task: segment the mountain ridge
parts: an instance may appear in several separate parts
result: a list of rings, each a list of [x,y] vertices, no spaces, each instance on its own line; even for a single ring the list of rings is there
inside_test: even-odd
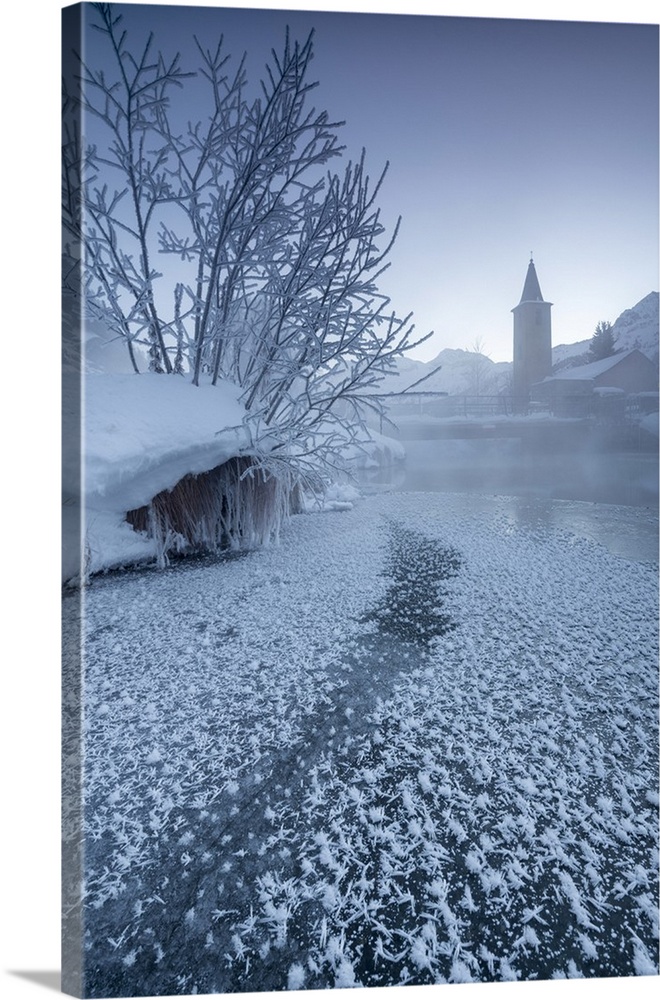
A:
[[[382,380],[378,393],[400,393],[420,380],[419,391],[443,392],[452,395],[494,395],[511,391],[512,362],[493,362],[487,355],[461,348],[443,348],[431,361],[423,362],[404,357],[397,362],[397,371]],[[632,307],[623,311],[612,325],[616,352],[637,348],[657,364],[659,355],[659,293],[653,290]],[[590,337],[572,344],[559,344],[552,347],[553,371],[588,362]]]

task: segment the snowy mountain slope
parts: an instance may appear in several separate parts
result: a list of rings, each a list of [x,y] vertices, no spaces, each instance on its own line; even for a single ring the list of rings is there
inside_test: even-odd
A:
[[[653,360],[658,360],[659,326],[659,297],[658,292],[652,292],[633,307],[624,311],[617,319],[613,325],[613,332],[617,352],[631,349],[636,347]]]
[[[613,324],[612,329],[616,353],[635,348],[639,349],[653,361],[658,362],[659,334],[659,297],[657,292],[651,292],[633,307],[624,311]],[[559,344],[552,348],[553,369],[587,363],[590,338],[571,344]]]
[[[445,348],[433,360],[426,363],[412,362],[408,359],[399,363],[399,374],[386,379],[379,388],[379,392],[401,392],[419,379],[425,378],[419,386],[419,391],[432,391],[463,395],[488,395],[506,391],[512,364],[505,362],[497,364],[485,355],[462,349]],[[439,365],[441,370],[433,372]]]
[[[552,355],[553,371],[561,367],[568,367],[580,363],[586,363],[589,347],[590,340],[589,339],[570,344],[559,344],[552,347]]]

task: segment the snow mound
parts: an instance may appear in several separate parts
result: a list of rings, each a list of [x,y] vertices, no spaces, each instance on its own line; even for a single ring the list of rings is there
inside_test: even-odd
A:
[[[401,442],[376,431],[365,429],[352,444],[343,449],[343,457],[349,467],[353,469],[357,468],[366,469],[392,465],[405,460],[405,449]]]
[[[84,497],[88,507],[124,511],[144,505],[161,490],[172,488],[185,474],[205,472],[249,450],[249,438],[243,424],[245,410],[238,401],[240,389],[227,381],[214,387],[210,384],[197,387],[177,377],[152,374],[107,375],[94,374],[86,376],[83,410],[84,456]]]
[[[126,512],[148,504],[158,493],[172,488],[186,475],[206,472],[237,456],[251,453],[249,434],[244,424],[245,411],[239,400],[240,389],[229,382],[196,386],[176,376],[96,373],[85,375],[83,386],[81,442],[82,458],[82,486],[77,487],[78,465],[76,455],[66,455],[63,468],[64,536],[63,581],[77,576],[82,558],[87,573],[153,559],[156,554],[154,541],[133,530],[125,519]],[[78,385],[77,375],[65,376],[63,396],[71,427],[75,425]],[[78,544],[79,495],[84,524],[83,537]],[[80,543],[83,555],[76,551]]]
[[[156,559],[157,543],[144,532],[135,530],[126,520],[126,513],[148,505],[159,493],[173,489],[184,477],[209,472],[233,458],[257,454],[240,399],[241,389],[228,381],[196,387],[181,377],[152,374],[87,373],[83,381],[81,448],[82,470],[78,469],[77,454],[64,455],[63,482],[65,500],[63,581],[78,577],[82,561],[86,574]],[[348,471],[403,461],[406,452],[400,443],[374,431],[358,433],[342,455]],[[337,483],[327,486],[322,496],[308,498],[307,509],[339,511],[350,510],[360,493],[351,485]],[[79,386],[77,375],[65,375],[64,398],[70,427],[77,427],[76,409]],[[84,522],[82,539],[78,537],[81,515]],[[82,488],[76,481],[82,471]]]
[[[303,500],[304,510],[309,513],[321,510],[326,511],[343,511],[352,510],[355,503],[361,496],[360,491],[351,484],[337,482],[328,485],[322,495],[306,494]]]

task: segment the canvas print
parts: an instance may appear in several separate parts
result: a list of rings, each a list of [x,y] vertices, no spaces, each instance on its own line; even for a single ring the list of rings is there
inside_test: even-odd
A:
[[[63,8],[62,222],[63,402],[63,990],[84,998],[658,976],[658,25],[84,2]]]

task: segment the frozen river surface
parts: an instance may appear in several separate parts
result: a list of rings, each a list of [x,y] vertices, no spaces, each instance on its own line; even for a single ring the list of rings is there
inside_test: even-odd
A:
[[[499,508],[506,507],[513,523],[555,529],[565,529],[603,544],[613,553],[634,559],[658,559],[658,457],[655,451],[618,452],[577,449],[571,452],[556,450],[537,452],[524,448],[518,439],[457,440],[404,440],[406,455],[405,463],[360,472],[360,486],[368,492],[393,491],[464,493],[466,505],[476,517],[488,517],[494,495],[498,497]]]
[[[84,657],[86,842],[85,923],[86,990],[98,997],[597,976],[657,974],[658,927],[657,658],[657,517],[653,509],[533,496],[488,496],[467,492],[376,493],[347,510],[299,515],[287,524],[280,544],[236,559],[189,561],[165,571],[107,575],[93,580],[85,593]]]

